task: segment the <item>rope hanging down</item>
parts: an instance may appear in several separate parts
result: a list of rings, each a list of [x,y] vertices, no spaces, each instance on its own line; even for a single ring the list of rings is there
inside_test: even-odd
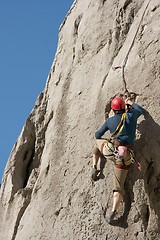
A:
[[[127,90],[127,86],[125,78],[124,70],[128,59],[129,54],[133,46],[139,30],[145,14],[150,2],[152,1],[150,0],[149,0],[144,10],[139,23],[138,27],[136,31],[133,39],[126,55],[122,64],[122,66],[119,66],[113,67],[113,70],[115,70],[119,68],[123,69],[122,70],[122,77],[124,88],[126,94],[129,94],[129,91]]]

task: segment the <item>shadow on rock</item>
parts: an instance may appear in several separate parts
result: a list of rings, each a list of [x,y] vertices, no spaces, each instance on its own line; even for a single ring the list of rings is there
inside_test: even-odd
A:
[[[136,157],[140,162],[142,166],[142,173],[137,169],[135,165],[130,167],[132,168],[129,171],[125,186],[126,194],[124,198],[125,207],[123,216],[123,220],[127,221],[128,215],[131,208],[131,203],[134,202],[134,198],[133,187],[135,183],[138,179],[144,179],[144,184],[146,192],[149,198],[149,203],[150,207],[146,205],[146,211],[141,212],[142,216],[141,217],[146,230],[147,230],[148,225],[150,218],[150,212],[149,208],[153,209],[158,218],[158,225],[157,232],[160,227],[160,200],[159,202],[160,196],[160,166],[159,162],[160,154],[160,127],[154,120],[148,112],[146,111],[144,115],[145,120],[140,123],[137,128],[141,137],[137,140],[136,140],[134,145],[135,147],[135,153]]]

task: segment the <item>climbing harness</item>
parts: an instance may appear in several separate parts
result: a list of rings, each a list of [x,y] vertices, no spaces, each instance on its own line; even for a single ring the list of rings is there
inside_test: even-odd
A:
[[[112,142],[111,143],[110,139],[106,139],[106,141],[102,143],[101,148],[101,150],[100,150],[102,154],[106,157],[110,157],[115,156],[114,150],[114,146]],[[104,147],[106,151],[105,150],[105,154],[103,153]]]
[[[114,157],[115,161],[115,167],[118,168],[126,170],[128,170],[130,166],[130,164],[134,162],[134,154],[132,150],[133,145],[125,145],[114,139],[117,138],[119,136],[123,129],[126,118],[126,113],[123,113],[119,124],[116,129],[111,135],[110,139],[106,139],[106,141],[102,143],[100,152],[107,158]],[[126,159],[127,157],[127,153],[128,155],[128,159]]]
[[[129,147],[132,145],[121,145],[121,143],[118,144],[120,144],[119,146],[115,145],[115,142],[110,140],[111,139],[106,139],[106,141],[102,143],[100,151],[101,151],[101,154],[107,158],[113,161],[114,161],[116,169],[117,168],[125,169],[129,169],[130,164],[133,163],[134,163],[133,154],[133,152],[131,148]]]
[[[139,30],[145,14],[150,2],[152,1],[150,0],[149,0],[145,7],[142,15],[138,26],[132,41],[130,46],[128,50],[126,55],[122,64],[122,66],[119,66],[113,67],[113,71],[114,70],[121,68],[122,70],[122,78],[124,87],[124,91],[128,98],[129,94],[129,92],[127,88],[127,84],[126,83],[124,70],[128,60],[129,55],[133,46]]]

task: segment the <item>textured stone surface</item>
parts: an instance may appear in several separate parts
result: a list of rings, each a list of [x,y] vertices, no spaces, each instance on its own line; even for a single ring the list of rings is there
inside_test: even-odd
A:
[[[159,0],[144,1],[132,0],[79,0],[75,1],[60,28],[59,35],[59,42],[56,55],[47,80],[44,92],[40,94],[31,113],[28,118],[12,151],[5,170],[0,192],[0,240],[59,240],[63,239],[70,240],[120,240],[124,239],[137,240],[160,240],[160,166],[159,162],[160,150],[160,89],[159,85],[160,65],[160,29],[159,25],[160,13],[160,5]],[[136,154],[142,165],[142,172],[138,171],[135,165],[131,167],[126,184],[126,196],[120,210],[120,219],[112,227],[105,222],[104,215],[110,210],[112,203],[112,164],[107,162],[103,171],[104,177],[95,183],[90,182],[90,173],[92,162],[92,148],[94,144],[94,133],[104,120],[104,111],[106,103],[116,94],[124,91],[120,68],[113,72],[113,67],[123,64],[125,59],[127,60],[125,67],[125,77],[128,90],[136,94],[136,101],[146,109],[146,114],[139,119],[137,130],[137,137],[135,143]],[[141,24],[138,33],[136,33],[141,20]],[[148,1],[149,5],[145,11]],[[135,40],[131,46],[133,40],[136,35]]]

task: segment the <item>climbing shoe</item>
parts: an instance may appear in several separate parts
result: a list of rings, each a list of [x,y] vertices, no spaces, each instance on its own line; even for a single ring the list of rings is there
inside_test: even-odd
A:
[[[116,209],[115,211],[111,211],[106,217],[106,221],[110,224],[112,224],[112,223],[114,219],[116,214]]]
[[[91,173],[91,180],[95,181],[98,180],[98,174],[99,172],[96,167],[93,167]]]

